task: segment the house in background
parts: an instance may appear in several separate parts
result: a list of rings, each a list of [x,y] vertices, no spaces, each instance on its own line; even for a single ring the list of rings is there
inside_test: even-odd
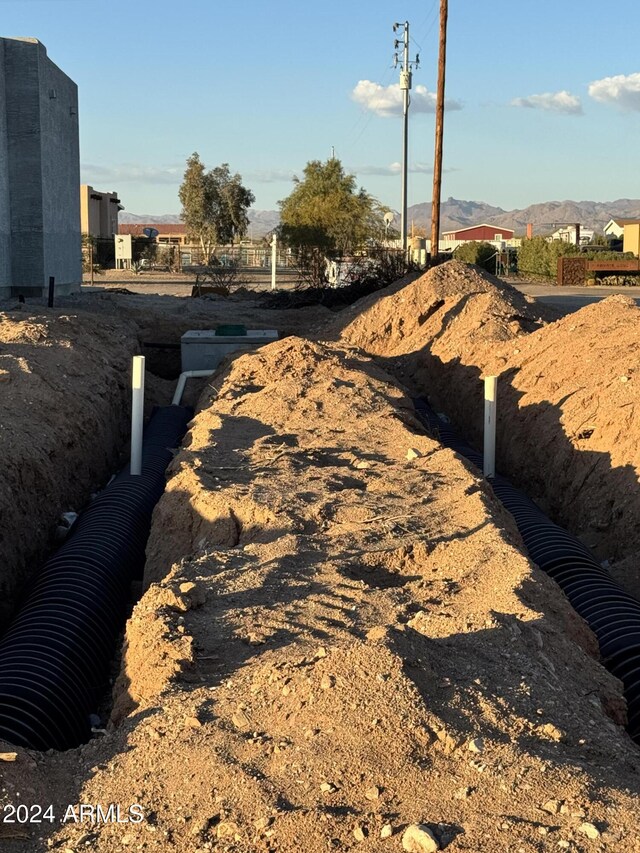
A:
[[[183,247],[191,246],[192,242],[188,237],[186,227],[183,223],[136,223],[132,224],[120,224],[118,233],[122,235],[130,235],[134,237],[142,237],[146,236],[145,229],[154,228],[158,233],[154,240],[161,245],[175,245]]]
[[[560,240],[575,245],[587,245],[592,241],[594,234],[593,229],[582,228],[579,224],[563,225],[551,234],[553,240]]]
[[[610,238],[623,239],[624,229],[626,224],[634,224],[639,223],[640,219],[620,218],[616,217],[609,220],[609,221],[604,228],[604,235]]]
[[[114,235],[118,233],[118,214],[124,208],[115,192],[102,192],[95,190],[92,186],[84,184],[80,188],[81,232],[99,239],[112,239]]]
[[[481,224],[443,233],[442,240],[448,242],[455,241],[459,242],[474,241],[501,242],[506,242],[513,239],[514,235],[514,231],[505,227],[486,224]]]
[[[640,257],[640,220],[625,220],[623,235],[623,251],[633,253],[636,257]]]

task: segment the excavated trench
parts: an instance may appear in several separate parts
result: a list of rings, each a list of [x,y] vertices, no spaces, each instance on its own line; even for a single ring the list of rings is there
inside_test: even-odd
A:
[[[29,593],[0,643],[0,737],[14,744],[42,750],[74,748],[91,736],[91,717],[104,690],[115,641],[124,624],[131,583],[141,577],[153,509],[164,490],[165,470],[193,412],[182,406],[168,406],[155,411],[145,431],[141,475],[132,475],[129,466],[119,473],[93,501],[74,524],[66,543],[49,559],[31,581]]]
[[[628,709],[628,733],[640,745],[640,601],[623,589],[601,565],[597,558],[582,542],[549,519],[535,503],[503,476],[497,474],[488,479],[497,497],[513,516],[531,559],[556,581],[576,611],[587,623],[597,637],[604,665],[623,682]],[[414,400],[418,415],[429,431],[445,445],[463,456],[482,471],[484,456],[471,447],[450,423],[434,411],[423,398]]]
[[[32,536],[20,538],[23,554],[5,530],[2,545],[6,553],[0,583],[3,589],[3,628],[0,640],[0,737],[13,744],[38,749],[68,749],[86,741],[103,715],[97,713],[106,700],[117,639],[134,600],[139,595],[152,510],[164,490],[165,472],[193,411],[185,406],[154,407],[144,435],[142,476],[131,476],[127,466],[121,467],[129,449],[129,364],[135,338],[122,334],[122,343],[113,348],[111,364],[98,354],[97,359],[106,365],[99,385],[83,396],[75,431],[80,440],[70,444],[59,426],[42,433],[42,449],[24,463],[28,476],[11,477],[12,459],[8,458],[9,478],[21,484],[11,506],[20,524],[27,523],[22,505],[34,508]],[[68,396],[42,400],[46,406],[59,401],[59,418],[64,424],[67,410],[76,405],[94,364],[77,365],[82,353],[70,354],[69,364],[83,380]],[[61,546],[55,547],[52,536],[61,507],[79,509],[85,505]],[[34,347],[26,379],[37,365],[41,384],[49,394],[51,366]],[[164,383],[148,371],[146,410],[167,397]],[[96,477],[121,468],[120,472],[96,490]],[[36,397],[28,387],[18,403],[29,406]],[[88,357],[93,361],[99,351],[97,346]],[[81,452],[90,453],[85,463]],[[54,325],[43,328],[50,334]],[[22,373],[15,380],[24,383]],[[6,414],[8,424],[14,412]]]

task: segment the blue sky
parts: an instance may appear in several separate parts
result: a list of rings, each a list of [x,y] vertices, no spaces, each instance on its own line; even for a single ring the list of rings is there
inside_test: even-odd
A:
[[[401,117],[396,114],[398,71],[392,68],[394,21],[410,21],[413,53],[420,51],[421,67],[414,73],[410,127],[409,204],[431,200],[431,195],[439,0],[415,2],[328,0],[316,4],[299,0],[245,1],[241,4],[204,0],[133,2],[122,0],[0,0],[0,36],[36,36],[46,45],[50,58],[79,84],[82,178],[100,190],[117,190],[128,212],[157,214],[179,212],[177,192],[187,156],[197,150],[208,167],[227,161],[256,195],[256,209],[271,209],[292,190],[291,174],[300,174],[307,160],[328,158],[332,148],[365,189],[396,210],[400,204]],[[640,2],[621,0],[608,7],[597,0],[532,2],[449,0],[447,87],[443,196],[482,201],[508,209],[551,200],[609,200],[640,197],[638,150],[640,131]]]

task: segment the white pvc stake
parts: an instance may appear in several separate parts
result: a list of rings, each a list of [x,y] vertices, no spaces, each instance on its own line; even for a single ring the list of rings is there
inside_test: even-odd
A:
[[[276,276],[277,254],[277,238],[274,233],[271,244],[272,248],[271,271],[271,289],[274,290],[276,289]]]
[[[144,410],[145,361],[145,356],[134,356],[132,368],[132,402],[131,425],[131,448],[130,471],[131,475],[141,475],[142,465],[143,424]]]
[[[491,478],[495,477],[495,456],[496,434],[497,400],[497,376],[487,376],[484,380],[484,396],[485,400],[484,411],[484,440],[483,473],[485,478]]]

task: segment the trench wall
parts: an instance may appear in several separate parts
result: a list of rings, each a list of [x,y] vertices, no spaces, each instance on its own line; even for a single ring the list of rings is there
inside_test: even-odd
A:
[[[0,452],[4,463],[0,488],[0,625],[48,550],[54,546],[57,521],[62,511],[79,510],[91,491],[102,485],[117,465],[119,453],[128,432],[130,356],[139,346],[134,325],[75,315],[56,317],[9,312],[0,314],[0,393],[3,407],[0,416]]]
[[[483,406],[483,375],[499,374],[498,405],[497,466],[531,496],[554,520],[571,530],[596,551],[601,560],[615,562],[633,558],[640,549],[640,374],[636,373],[640,311],[628,297],[615,296],[553,322],[553,316],[534,306],[516,291],[466,265],[451,262],[426,274],[419,282],[368,304],[356,305],[342,323],[339,336],[369,352],[415,393],[426,395],[437,410],[446,413],[473,445],[482,450]],[[640,582],[631,578],[636,593],[640,592]]]

